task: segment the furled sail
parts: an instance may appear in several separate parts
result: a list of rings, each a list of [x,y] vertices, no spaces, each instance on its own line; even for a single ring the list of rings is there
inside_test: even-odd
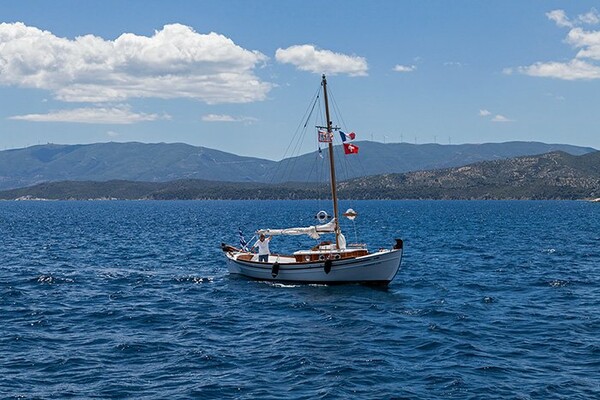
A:
[[[335,219],[332,219],[329,223],[321,225],[312,226],[306,227],[299,227],[279,229],[262,229],[257,231],[258,234],[273,235],[307,235],[314,239],[319,239],[320,234],[327,233],[331,233],[335,232]]]

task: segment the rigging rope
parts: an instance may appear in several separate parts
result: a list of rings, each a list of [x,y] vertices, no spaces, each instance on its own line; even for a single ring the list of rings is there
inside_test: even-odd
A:
[[[297,161],[297,153],[303,142],[306,135],[306,127],[314,111],[315,106],[318,102],[320,96],[319,92],[320,86],[313,97],[314,99],[305,112],[283,156],[281,167],[273,174],[269,183],[271,184],[275,182],[276,177],[280,176],[282,183],[290,176],[292,171],[293,171]],[[295,141],[293,149],[290,154],[290,149]],[[301,123],[305,120],[304,124]]]
[[[342,170],[340,176],[346,178],[340,180],[347,180],[352,178],[351,170],[356,170],[356,165],[358,162],[359,172],[358,176],[366,176],[366,171],[362,162],[361,154],[354,154],[349,156],[345,154],[343,142],[342,144],[334,148],[336,160],[339,160],[339,164],[335,164],[340,166]],[[339,108],[333,92],[330,87],[328,92],[332,107],[332,111],[342,127],[343,131],[347,131],[347,126]],[[358,231],[356,227],[356,221],[352,220],[352,224],[356,243],[359,243]],[[350,206],[354,203],[350,202]],[[357,174],[353,175],[357,176]]]

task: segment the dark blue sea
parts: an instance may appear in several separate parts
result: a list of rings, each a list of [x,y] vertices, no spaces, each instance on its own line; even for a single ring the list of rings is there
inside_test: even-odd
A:
[[[356,285],[329,286],[285,285],[251,281],[228,274],[219,246],[222,241],[237,245],[240,226],[249,240],[255,228],[310,225],[316,212],[329,206],[317,201],[144,201],[0,202],[0,398],[47,399],[67,398],[220,399],[450,399],[600,399],[600,204],[570,201],[382,201],[342,202],[342,210],[350,206],[360,213],[355,225],[348,221],[343,227],[349,242],[367,242],[372,249],[392,246],[394,237],[404,238],[405,254],[400,272],[387,289]],[[311,246],[311,239],[276,237],[271,245],[273,251],[292,250],[299,240]]]

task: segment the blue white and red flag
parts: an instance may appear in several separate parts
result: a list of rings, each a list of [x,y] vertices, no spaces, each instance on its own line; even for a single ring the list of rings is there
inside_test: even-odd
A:
[[[346,142],[348,140],[354,140],[356,135],[355,134],[354,132],[347,134],[342,131],[340,131],[340,135],[342,142]]]

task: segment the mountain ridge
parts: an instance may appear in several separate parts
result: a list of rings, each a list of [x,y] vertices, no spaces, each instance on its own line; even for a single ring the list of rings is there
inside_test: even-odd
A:
[[[600,152],[574,156],[564,152],[553,152],[535,156],[525,156],[502,160],[484,161],[459,167],[425,171],[418,171],[399,174],[385,174],[351,179],[339,183],[338,194],[341,199],[568,199],[587,199],[600,197]],[[292,183],[278,184],[226,182],[187,179],[168,182],[134,182],[128,181],[86,182],[80,181],[43,183],[28,188],[14,189],[0,192],[0,199],[148,199],[163,200],[186,199],[326,199],[330,195],[328,185],[313,183]]]
[[[145,182],[164,182],[182,179],[194,179],[236,182],[279,183],[287,181],[308,182],[323,180],[323,171],[328,162],[328,155],[325,150],[320,158],[317,151],[277,161],[237,155],[213,149],[181,143],[170,143],[108,142],[101,143],[70,145],[48,144],[0,151],[0,189],[24,187],[46,182],[71,180],[76,181],[94,181],[125,180]],[[560,150],[577,155],[593,152],[593,148],[559,144],[548,144],[537,142],[514,142],[455,145],[363,142],[355,142],[361,149],[359,155],[344,156],[340,146],[335,146],[337,168],[340,179],[351,179],[355,177],[433,169],[463,165],[478,161],[508,158],[518,156],[545,153],[549,151]],[[314,168],[316,160],[320,167]]]

